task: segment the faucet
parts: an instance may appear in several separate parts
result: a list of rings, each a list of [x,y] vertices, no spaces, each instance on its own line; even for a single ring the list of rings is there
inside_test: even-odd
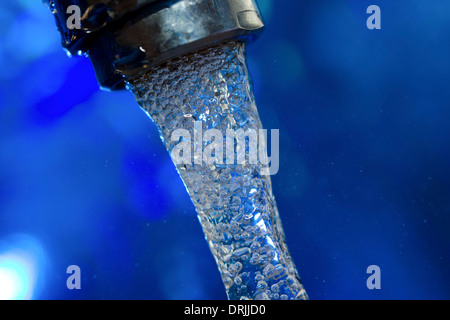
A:
[[[222,42],[231,40],[242,41],[251,41],[265,28],[255,0],[44,0],[54,14],[57,26],[62,38],[62,44],[69,55],[85,55],[89,57],[93,65],[98,83],[102,89],[111,91],[125,88],[125,79],[136,77],[148,69],[161,64],[171,59],[213,46]],[[75,7],[79,12],[79,23],[74,25],[67,23],[71,15],[71,9]]]

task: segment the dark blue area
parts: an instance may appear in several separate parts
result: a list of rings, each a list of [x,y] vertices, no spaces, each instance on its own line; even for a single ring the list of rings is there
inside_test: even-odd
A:
[[[261,118],[266,129],[280,129],[280,171],[272,180],[289,247],[311,299],[450,299],[450,200],[450,135],[448,122],[450,118],[450,41],[450,3],[445,0],[311,1],[259,0],[267,26],[262,36],[248,48],[248,59]],[[24,234],[31,236],[39,245],[47,263],[39,265],[40,277],[34,298],[107,299],[226,299],[224,289],[190,200],[154,125],[139,108],[129,92],[100,93],[88,58],[66,58],[51,15],[39,1],[4,2],[0,3],[0,18],[5,22],[0,34],[0,237],[2,251],[15,246],[9,235]],[[82,268],[82,291],[69,291],[66,287],[66,268],[74,263]],[[382,9],[382,30],[366,29],[366,8],[374,3]],[[381,290],[368,290],[366,268],[371,265],[381,266]]]

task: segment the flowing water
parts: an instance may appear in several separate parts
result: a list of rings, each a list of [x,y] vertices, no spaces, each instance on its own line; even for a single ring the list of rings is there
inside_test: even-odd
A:
[[[216,47],[178,58],[151,70],[145,74],[129,81],[128,86],[135,94],[138,102],[158,126],[163,141],[170,152],[181,142],[192,144],[192,162],[175,165],[196,208],[206,239],[220,271],[229,299],[279,299],[283,300],[308,298],[287,247],[278,211],[272,191],[270,176],[261,174],[264,168],[261,162],[235,164],[202,162],[202,151],[211,143],[211,139],[196,139],[200,122],[202,130],[215,129],[223,132],[227,130],[250,129],[258,130],[262,128],[251,86],[245,59],[245,44],[230,42]],[[189,131],[189,137],[172,139],[172,135],[178,128]]]

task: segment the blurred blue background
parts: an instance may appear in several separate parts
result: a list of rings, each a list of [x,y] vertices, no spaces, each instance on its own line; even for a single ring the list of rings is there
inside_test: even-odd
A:
[[[450,129],[450,2],[446,0],[357,0],[322,0],[318,1],[260,0],[259,4],[267,24],[266,32],[248,49],[248,61],[262,121],[266,129],[281,129],[280,170],[272,179],[289,246],[310,297],[314,299],[450,299],[450,293]],[[224,288],[191,203],[153,124],[139,108],[130,92],[100,92],[88,58],[68,58],[62,50],[53,17],[40,0],[0,1],[0,220],[0,298],[39,299],[226,299]],[[69,291],[66,287],[66,268],[74,263],[82,269],[82,290]],[[368,30],[366,8],[372,4],[380,5],[382,12],[382,30]],[[381,267],[381,290],[368,290],[366,268],[374,264]]]

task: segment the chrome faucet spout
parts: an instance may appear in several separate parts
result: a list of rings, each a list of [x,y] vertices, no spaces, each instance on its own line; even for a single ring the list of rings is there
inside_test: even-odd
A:
[[[115,90],[124,88],[124,80],[142,74],[145,70],[161,64],[171,59],[213,46],[228,40],[250,41],[263,30],[264,25],[258,8],[254,0],[89,0],[45,0],[54,14],[58,28],[61,34],[63,47],[72,55],[86,55],[90,57],[100,86],[107,90]],[[72,13],[69,8],[75,6],[79,11],[80,20],[77,29],[67,23]]]

